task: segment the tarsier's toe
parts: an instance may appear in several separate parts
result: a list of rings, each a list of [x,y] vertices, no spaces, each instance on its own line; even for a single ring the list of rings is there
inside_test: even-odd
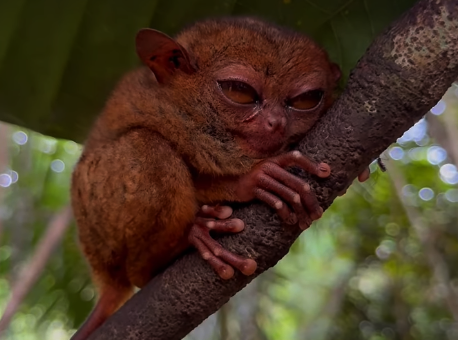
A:
[[[257,268],[257,262],[251,259],[246,259],[245,262],[244,266],[241,268],[241,272],[245,275],[248,276],[253,275]]]
[[[290,225],[295,225],[298,221],[297,215],[294,213],[290,213],[288,217],[285,221],[285,223],[289,224]]]
[[[240,219],[232,219],[229,226],[230,230],[228,231],[236,233],[242,231],[245,227],[245,223]]]
[[[318,166],[318,171],[317,176],[321,178],[324,178],[329,177],[330,173],[331,173],[331,169],[329,165],[325,163],[320,163]]]
[[[368,168],[366,168],[362,173],[358,175],[358,179],[360,182],[364,182],[370,178],[370,169]]]
[[[232,278],[234,275],[234,270],[232,267],[228,266],[223,266],[225,267],[219,268],[216,270],[218,275],[224,280],[228,280]]]
[[[231,207],[227,206],[213,206],[205,205],[201,207],[201,212],[212,217],[217,218],[222,220],[226,219],[232,215],[233,210]]]
[[[317,209],[310,214],[310,218],[311,217],[313,221],[317,220],[321,218],[323,214],[323,209],[320,207],[317,208]]]
[[[207,257],[202,256],[210,265],[217,274],[220,277],[224,280],[228,280],[232,278],[234,275],[234,270],[231,266],[224,262],[212,253],[209,253]]]
[[[304,220],[299,222],[299,226],[301,230],[304,230],[310,227],[311,223],[311,222],[307,220]]]
[[[237,233],[242,231],[245,227],[245,225],[243,221],[239,219],[232,219],[228,220],[221,220],[206,222],[206,227],[210,230],[217,231],[215,232],[230,233]]]

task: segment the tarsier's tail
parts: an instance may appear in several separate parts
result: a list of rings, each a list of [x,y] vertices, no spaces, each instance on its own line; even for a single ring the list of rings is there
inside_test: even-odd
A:
[[[122,287],[118,286],[106,286],[101,289],[100,297],[95,307],[87,319],[74,335],[72,336],[70,340],[85,340],[100,326],[119,308],[133,295],[133,287],[127,286]]]

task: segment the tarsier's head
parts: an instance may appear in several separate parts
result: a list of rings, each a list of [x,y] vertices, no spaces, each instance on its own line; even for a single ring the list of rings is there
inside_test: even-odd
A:
[[[186,113],[199,118],[202,125],[210,125],[209,133],[217,135],[229,134],[246,155],[255,158],[263,158],[277,154],[304,135],[332,103],[334,89],[341,73],[337,65],[330,62],[326,53],[307,36],[252,18],[230,18],[200,22],[184,30],[175,40],[160,32],[149,29],[141,30],[137,36],[136,44],[139,57],[153,72],[160,86],[174,91],[173,98],[189,106]]]

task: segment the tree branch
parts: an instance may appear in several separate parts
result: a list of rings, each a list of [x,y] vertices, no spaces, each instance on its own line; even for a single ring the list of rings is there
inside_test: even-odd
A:
[[[332,176],[326,180],[318,180],[301,173],[303,177],[308,179],[315,190],[323,207],[328,207],[339,192],[345,188],[367,165],[417,121],[438,101],[458,75],[458,7],[455,0],[420,0],[384,33],[376,39],[351,74],[346,90],[338,101],[302,142],[299,149],[316,160],[329,162],[332,169]],[[183,256],[140,291],[91,336],[91,340],[143,339],[174,340],[181,339],[240,290],[256,276],[276,264],[287,252],[300,233],[297,227],[282,226],[275,214],[263,205],[253,204],[247,207],[236,209],[234,215],[246,221],[246,230],[240,234],[222,237],[220,241],[223,246],[232,251],[255,259],[258,263],[258,269],[255,275],[247,277],[237,273],[233,279],[224,282],[215,275],[210,267],[194,252]]]

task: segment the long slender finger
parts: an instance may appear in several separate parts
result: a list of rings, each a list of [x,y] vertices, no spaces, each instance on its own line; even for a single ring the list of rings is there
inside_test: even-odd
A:
[[[208,229],[213,229],[216,223],[216,220],[212,218],[207,218],[199,216],[196,216],[195,220],[194,221],[195,224]]]
[[[227,280],[233,277],[234,273],[233,268],[226,264],[215,256],[201,240],[197,237],[193,237],[191,242],[198,251],[203,259],[207,261],[215,271],[222,279]]]
[[[277,156],[271,159],[271,161],[277,164],[281,167],[284,168],[292,166],[298,166],[307,172],[317,176],[321,178],[327,178],[330,174],[331,170],[328,164],[324,163],[316,163],[312,161],[306,157],[300,152],[296,150],[288,153]]]
[[[223,248],[223,251],[218,257],[230,264],[236,268],[243,274],[247,276],[253,275],[257,268],[257,262],[252,259],[247,259],[239,256],[231,252],[230,252]]]
[[[368,168],[366,168],[362,173],[358,175],[358,180],[361,182],[365,182],[368,178],[369,180],[370,174],[370,169]]]
[[[241,219],[233,218],[234,219],[216,220],[211,218],[199,217],[195,217],[194,223],[202,227],[219,232],[227,232],[236,233],[241,231],[245,228],[245,223]]]
[[[346,189],[342,191],[338,194],[339,197],[343,196],[347,193],[347,189]]]
[[[293,225],[297,222],[297,217],[282,200],[274,195],[260,188],[256,188],[254,192],[255,196],[260,200],[264,202],[272,208],[275,209],[280,218],[288,224]]]
[[[318,202],[315,195],[311,190],[309,185],[305,181],[298,177],[293,175],[276,164],[272,162],[269,166],[264,169],[265,173],[277,180],[282,182],[288,187],[292,189],[300,195],[301,199],[307,210],[310,214],[311,220],[317,220],[323,215],[323,211]]]
[[[214,255],[236,268],[240,271],[245,275],[252,275],[256,269],[257,265],[255,261],[251,259],[247,259],[237,255],[225,249],[216,241],[208,234],[201,234],[197,236]]]
[[[197,215],[199,216],[203,216],[212,217],[220,219],[226,219],[232,215],[233,209],[229,206],[225,206],[217,205],[213,206],[207,205],[203,205]]]
[[[286,186],[269,176],[262,174],[258,178],[258,184],[261,189],[267,190],[276,194],[283,200],[289,203],[300,203],[301,199],[300,195],[298,193]]]
[[[218,220],[214,221],[214,225],[209,229],[216,231],[217,232],[226,233],[228,232],[233,233],[237,233],[241,231],[245,228],[245,224],[243,220],[234,218],[235,219],[222,220]]]
[[[269,191],[279,196],[283,200],[287,202],[293,209],[298,218],[299,222],[304,221],[309,222],[310,219],[307,214],[302,204],[300,195],[296,192],[282,184],[276,180],[266,175],[261,174],[258,178],[258,184],[261,188]],[[311,221],[307,226],[310,225]]]
[[[223,263],[225,262],[241,271],[244,275],[249,275],[253,274],[257,267],[257,265],[255,261],[251,259],[247,259],[232,253],[224,248],[215,240],[210,235],[208,229],[197,224],[193,224],[191,227],[188,238],[189,242],[197,248],[202,257],[209,262],[218,274],[224,279],[232,277],[233,269]]]

